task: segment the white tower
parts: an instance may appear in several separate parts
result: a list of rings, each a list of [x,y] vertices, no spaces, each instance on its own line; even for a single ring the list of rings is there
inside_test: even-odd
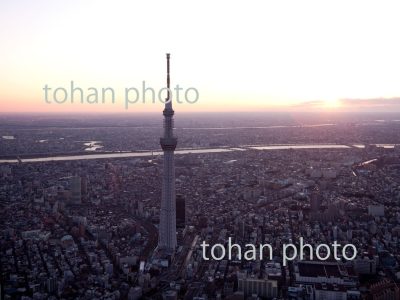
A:
[[[170,90],[169,61],[170,55],[168,52],[167,57],[167,84],[168,92],[165,105],[163,112],[164,118],[164,134],[162,138],[160,138],[160,143],[164,154],[163,173],[162,194],[160,215],[159,234],[159,240],[158,245],[159,249],[164,249],[168,251],[174,251],[177,245],[176,234],[176,219],[175,184],[174,150],[175,150],[177,143],[177,139],[173,135],[173,118],[174,112],[172,108],[172,100]]]

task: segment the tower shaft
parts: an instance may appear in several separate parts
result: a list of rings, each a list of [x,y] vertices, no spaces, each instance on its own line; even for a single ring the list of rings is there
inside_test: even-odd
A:
[[[165,249],[170,251],[174,251],[177,245],[176,236],[176,221],[175,176],[174,153],[177,143],[177,138],[174,137],[173,132],[173,118],[174,112],[172,108],[172,100],[170,90],[170,66],[169,64],[170,54],[167,54],[167,86],[168,90],[165,105],[163,112],[164,118],[164,132],[163,137],[160,138],[160,144],[164,154],[163,171],[162,195],[160,212],[159,237],[158,247],[161,249]]]

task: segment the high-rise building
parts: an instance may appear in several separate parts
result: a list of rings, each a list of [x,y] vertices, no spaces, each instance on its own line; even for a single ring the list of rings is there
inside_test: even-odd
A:
[[[186,216],[185,218],[186,208],[185,199],[182,194],[178,194],[177,196],[176,194],[176,226],[179,228],[184,228],[186,223]]]
[[[81,178],[81,194],[82,198],[85,198],[87,196],[88,186],[88,179],[86,175],[82,177]]]
[[[50,293],[55,293],[57,290],[58,285],[57,278],[53,277],[52,277],[48,279],[47,280],[47,291]]]
[[[167,57],[167,97],[165,103],[165,107],[163,111],[164,119],[164,132],[163,137],[160,138],[160,144],[162,148],[164,156],[163,167],[162,197],[161,201],[158,248],[173,252],[175,249],[177,244],[176,229],[176,210],[175,187],[175,176],[174,153],[177,143],[177,138],[174,137],[173,132],[173,118],[174,112],[172,106],[172,100],[170,88],[170,77],[169,72],[170,68],[169,63],[170,55],[168,52]]]
[[[277,297],[278,293],[278,286],[277,281],[273,280],[265,279],[261,279],[254,277],[248,276],[243,273],[238,273],[238,290],[244,293],[245,297],[249,297],[255,294],[260,297],[265,298],[272,298]]]
[[[77,176],[74,176],[70,178],[70,183],[71,199],[71,203],[74,204],[81,204],[81,177]]]
[[[318,189],[314,189],[311,193],[310,198],[310,206],[311,210],[313,213],[317,213],[319,211],[321,204],[322,201],[320,193]]]
[[[383,205],[369,205],[368,208],[368,214],[374,217],[382,217],[384,216],[385,206]]]

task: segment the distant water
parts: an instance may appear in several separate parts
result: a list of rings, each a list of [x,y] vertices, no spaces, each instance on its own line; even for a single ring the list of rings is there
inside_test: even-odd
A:
[[[223,148],[199,149],[199,148],[176,150],[174,153],[178,155],[191,153],[196,154],[219,153],[237,151],[260,150],[285,150],[292,149],[296,150],[307,149],[347,149],[364,148],[366,145],[357,144],[351,145],[325,144],[292,144],[288,145],[270,145],[260,146],[252,145],[239,147]],[[144,157],[162,155],[163,151],[145,151],[141,152],[129,152],[107,153],[101,153],[82,155],[54,156],[34,158],[21,158],[21,162],[38,162],[61,161],[83,160],[90,159],[120,158],[139,157]],[[389,148],[394,148],[396,144],[374,144],[378,147]],[[19,159],[2,159],[0,163],[17,163]],[[229,161],[230,163],[234,161]]]
[[[278,145],[258,146],[250,147],[248,148],[259,150],[276,150],[295,149],[342,149],[351,148],[351,147],[346,145],[326,144],[311,144],[309,145]]]
[[[100,146],[101,141],[89,141],[91,142],[87,142],[83,144],[88,148],[83,149],[86,151],[95,151],[104,147],[101,144]]]
[[[334,126],[337,124],[326,123],[324,124],[318,124],[306,125],[308,124],[302,125],[281,125],[261,126],[243,126],[223,127],[187,127],[177,128],[175,129],[192,130],[223,130],[244,129],[265,129],[286,128],[306,128],[321,127],[330,126]]]
[[[374,144],[378,147],[387,148],[393,148],[397,145],[393,144]]]
[[[132,152],[110,153],[102,153],[82,155],[55,156],[32,158],[21,158],[21,162],[38,162],[61,161],[83,160],[90,159],[94,159],[117,158],[140,157],[144,157],[163,154],[162,151],[148,151],[144,152]],[[193,153],[197,154],[206,153],[215,153],[235,151],[235,150],[227,148],[217,148],[215,149],[197,149],[179,150],[175,151],[175,154],[186,154]],[[4,159],[0,161],[0,163],[17,163],[19,159]]]

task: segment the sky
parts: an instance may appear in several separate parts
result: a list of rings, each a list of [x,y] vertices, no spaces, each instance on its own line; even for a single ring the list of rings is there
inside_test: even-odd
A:
[[[400,110],[400,41],[398,37],[400,26],[400,1],[390,1],[185,1],[9,1],[0,1],[0,112],[145,112],[161,111],[163,104],[156,98],[152,103],[151,94],[147,92],[143,102],[142,83],[154,89],[156,93],[166,85],[166,52],[171,53],[171,87],[180,86],[188,97],[173,105],[177,111],[200,111],[349,110]],[[114,103],[107,96],[102,104],[101,90],[108,87],[114,90]],[[138,88],[139,100],[134,103],[134,96],[128,92],[128,103],[125,89]],[[71,99],[71,82],[83,91],[81,100],[80,92]],[[47,100],[43,87],[50,87]],[[88,98],[96,89],[98,97],[92,96]],[[197,98],[193,88],[199,93]]]

